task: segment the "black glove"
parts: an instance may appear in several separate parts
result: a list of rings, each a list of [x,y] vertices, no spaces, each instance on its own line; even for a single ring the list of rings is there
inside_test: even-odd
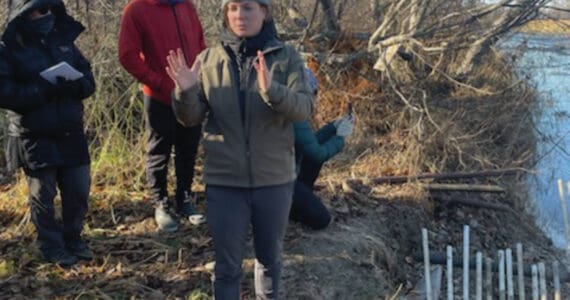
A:
[[[58,96],[62,98],[73,98],[82,99],[83,85],[81,79],[73,80],[67,80],[62,77],[57,77],[57,85]]]

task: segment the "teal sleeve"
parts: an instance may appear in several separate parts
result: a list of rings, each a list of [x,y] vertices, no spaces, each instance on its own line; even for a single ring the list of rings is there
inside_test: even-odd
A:
[[[308,121],[294,122],[295,138],[295,149],[297,153],[303,156],[303,159],[309,159],[316,163],[323,163],[325,162],[341,151],[344,146],[344,140],[342,137],[335,135],[328,135],[328,139],[320,141],[317,136],[313,131]],[[323,133],[321,136],[325,136]]]
[[[316,132],[316,136],[319,143],[323,143],[327,141],[336,135],[336,128],[332,122],[324,126]]]

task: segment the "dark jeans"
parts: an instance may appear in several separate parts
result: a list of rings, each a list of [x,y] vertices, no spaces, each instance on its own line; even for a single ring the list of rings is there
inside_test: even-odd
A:
[[[194,173],[194,167],[197,150],[201,133],[201,126],[189,127],[184,127],[177,122],[175,116],[171,107],[145,96],[144,101],[147,118],[147,124],[146,128],[149,133],[147,144],[146,163],[146,170],[148,182],[152,195],[154,201],[160,200],[168,196],[167,183],[168,164],[173,146],[175,155],[176,193],[177,198],[183,197],[185,191],[190,191]]]
[[[207,204],[206,217],[213,240],[215,253],[214,296],[216,300],[235,300],[240,299],[240,281],[242,273],[242,265],[248,234],[249,225],[252,224],[253,240],[256,260],[254,274],[256,299],[278,299],[280,275],[282,266],[282,254],[283,242],[292,196],[292,183],[283,185],[255,188],[241,188],[214,186],[206,186]]]
[[[66,243],[80,239],[81,232],[83,227],[84,218],[88,208],[88,199],[90,187],[90,165],[83,165],[74,167],[46,168],[35,170],[25,170],[29,188],[29,201],[31,209],[31,219],[37,230],[37,240],[39,248],[44,254],[48,254],[52,251],[57,251],[64,248]],[[58,223],[55,218],[54,199],[57,193],[57,189],[59,189],[62,202],[62,224]]]
[[[323,164],[317,164],[307,159],[302,159],[300,170],[294,188],[293,201],[290,214],[290,219],[301,223],[313,229],[317,230],[326,228],[329,224],[331,220],[331,216],[327,209],[322,202],[320,198],[313,193],[314,184],[319,174]]]

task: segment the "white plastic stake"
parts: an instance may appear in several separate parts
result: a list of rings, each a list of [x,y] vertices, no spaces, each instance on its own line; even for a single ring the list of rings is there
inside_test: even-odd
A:
[[[540,293],[540,299],[543,300],[547,300],[546,278],[545,266],[544,262],[540,262],[539,264],[538,262],[539,281]]]
[[[479,250],[476,254],[476,300],[482,300],[482,254]]]
[[[453,288],[453,250],[452,246],[447,246],[446,251],[447,249],[447,257],[446,255],[447,261],[447,299],[449,300],[453,300],[454,293]]]
[[[512,249],[506,249],[506,264],[507,288],[507,299],[510,300],[514,300],[514,291],[513,272],[512,253]]]
[[[538,279],[538,270],[536,264],[533,264],[531,267],[532,281],[532,300],[539,300],[539,296]]]
[[[468,300],[469,298],[469,241],[470,243],[469,233],[470,229],[468,225],[464,225],[463,242],[463,298],[464,300]]]
[[[524,275],[523,254],[523,249],[521,243],[517,243],[516,247],[517,255],[517,268],[518,286],[519,300],[525,300],[525,296]]]
[[[553,267],[553,276],[554,296],[554,300],[561,300],[561,293],[560,280],[559,269],[559,265],[558,261],[554,261],[552,265]]]
[[[501,300],[505,300],[505,254],[504,250],[499,250],[498,253],[499,267],[498,265],[499,275],[498,273],[499,281],[498,283],[499,287],[499,299]]]
[[[486,272],[485,288],[486,294],[486,300],[493,300],[492,285],[492,273],[493,275],[492,268],[492,259],[490,258],[486,258],[486,268],[485,266]]]
[[[426,228],[422,228],[422,240],[423,244],[424,264],[424,273],[426,288],[426,299],[428,300],[432,300],[433,295],[432,291],[431,278],[429,247],[428,240],[428,232]]]
[[[569,255],[570,251],[570,228],[567,211],[565,198],[564,194],[564,190],[563,183],[562,179],[559,179],[558,182],[559,194],[561,203],[561,207],[563,218],[565,228],[566,246],[567,255]],[[569,183],[568,181],[567,186],[569,192],[570,194],[570,181]]]

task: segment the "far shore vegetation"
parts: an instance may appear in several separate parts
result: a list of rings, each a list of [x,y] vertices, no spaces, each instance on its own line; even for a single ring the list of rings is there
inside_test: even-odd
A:
[[[570,19],[560,20],[547,20],[542,19],[538,20],[533,20],[528,23],[520,29],[521,32],[528,33],[534,33],[555,34],[559,34],[566,35],[570,36]]]

